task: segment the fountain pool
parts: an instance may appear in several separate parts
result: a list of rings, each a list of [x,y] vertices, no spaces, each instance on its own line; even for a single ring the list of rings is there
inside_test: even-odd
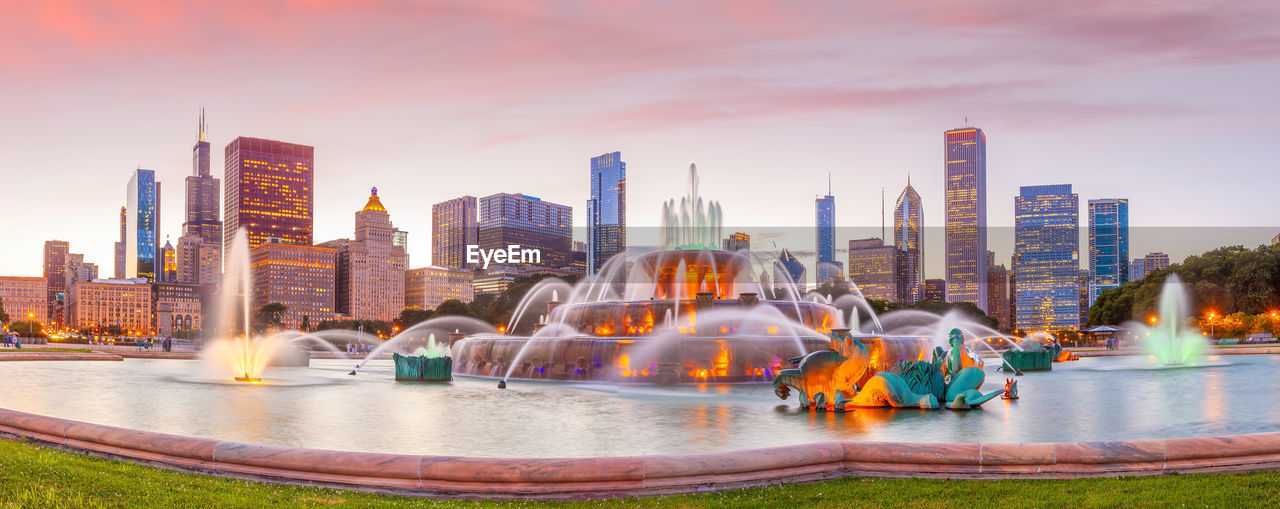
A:
[[[496,391],[491,380],[459,378],[449,385],[396,384],[391,361],[371,360],[358,376],[347,376],[350,360],[312,360],[310,368],[267,367],[261,384],[205,383],[200,361],[127,359],[123,362],[0,362],[0,379],[22,381],[20,390],[0,391],[0,408],[142,430],[271,445],[354,451],[492,457],[577,457],[722,451],[839,440],[925,442],[1038,442],[1124,440],[1280,431],[1280,394],[1268,388],[1280,383],[1280,355],[1239,355],[1207,358],[1212,364],[1194,369],[1123,369],[1126,358],[1088,358],[1017,378],[1024,397],[1013,402],[997,399],[972,412],[945,412],[911,409],[858,409],[845,413],[801,411],[794,401],[779,402],[768,385],[692,385],[667,387],[527,381]],[[986,391],[998,389],[1006,378],[988,361]]]

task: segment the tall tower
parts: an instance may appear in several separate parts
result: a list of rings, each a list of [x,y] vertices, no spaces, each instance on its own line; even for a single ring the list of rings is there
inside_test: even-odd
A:
[[[432,205],[432,254],[431,263],[435,266],[454,269],[466,269],[467,245],[479,245],[477,198],[472,196],[463,196]]]
[[[137,169],[129,181],[127,191],[125,253],[125,278],[145,278],[152,281],[157,281],[161,279],[162,246],[158,243],[160,228],[161,185],[156,179],[154,170]]]
[[[834,210],[835,206],[834,197],[831,193],[830,180],[828,194],[815,199],[816,225],[815,239],[816,257],[816,265],[815,269],[816,283],[820,285],[825,281],[840,276],[835,256],[835,231]],[[796,281],[801,284],[804,282]]]
[[[605,262],[610,258],[626,249],[626,164],[621,158],[620,152],[615,151],[591,158],[590,182],[591,196],[587,203],[587,274],[597,273]]]
[[[65,260],[69,252],[69,242],[56,240],[45,241],[43,255],[43,275],[46,283],[47,299],[47,323],[56,323],[56,307],[60,297],[67,289],[65,267]],[[27,317],[15,318],[15,320],[21,319],[25,320]]]
[[[1130,280],[1129,262],[1128,199],[1096,199],[1088,201],[1089,227],[1089,261],[1088,306],[1092,306],[1102,291],[1115,288]]]
[[[127,226],[127,206],[122,206],[119,215],[119,239],[115,244],[113,277],[116,279],[125,279],[126,250],[125,246]]]
[[[186,214],[183,230],[183,235],[199,235],[206,243],[220,245],[223,240],[219,198],[220,180],[210,174],[210,144],[207,140],[207,126],[202,108],[199,124],[197,140],[193,148],[193,175],[186,177]]]
[[[407,256],[403,248],[395,245],[395,229],[375,187],[371,189],[369,198],[363,209],[355,213],[355,238],[352,242],[343,240],[326,243],[321,246],[338,248],[336,284],[336,310],[355,319],[394,320],[404,308],[405,280]]]
[[[907,186],[898,197],[895,205],[893,222],[894,232],[893,247],[898,250],[896,271],[897,287],[897,301],[906,304],[914,304],[921,299],[922,285],[924,281],[923,258],[923,210],[920,196],[912,186],[908,177]]]
[[[987,244],[986,169],[986,138],[981,129],[967,127],[944,132],[945,157],[944,161],[945,173],[944,183],[946,254],[946,301],[951,302],[971,302],[985,311],[988,305],[986,260]]]
[[[1059,185],[1023,186],[1015,200],[1015,243],[1014,270],[1016,277],[1016,326],[1025,331],[1053,331],[1079,328],[1080,317],[1079,204],[1070,184]]]
[[[242,228],[246,231],[250,248],[263,244],[269,239],[276,238],[283,244],[308,246],[313,244],[314,176],[314,147],[258,138],[238,137],[225,147],[224,206],[226,215],[223,233],[224,257],[238,230]]]

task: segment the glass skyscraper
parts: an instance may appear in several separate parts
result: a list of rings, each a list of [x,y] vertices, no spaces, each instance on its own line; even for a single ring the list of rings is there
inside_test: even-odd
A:
[[[626,249],[626,164],[621,158],[620,152],[616,151],[591,158],[590,181],[591,198],[587,202],[587,273],[592,274],[598,272],[605,262],[610,258]]]
[[[1070,184],[1021,187],[1019,196],[1015,198],[1015,243],[1014,270],[1016,277],[1016,327],[1025,331],[1052,331],[1079,328],[1080,318],[1079,201]]]
[[[987,250],[986,169],[985,165],[986,145],[985,134],[979,128],[961,128],[944,132],[945,154],[945,180],[944,184],[946,255],[945,259],[946,301],[951,302],[971,302],[985,311],[988,304],[986,254]]]
[[[474,196],[463,196],[432,205],[432,265],[439,267],[453,269],[467,269],[467,245],[479,245],[477,200]]]
[[[1128,199],[1096,199],[1088,201],[1089,227],[1089,263],[1088,306],[1092,306],[1102,291],[1115,288],[1129,280],[1129,250]]]
[[[816,282],[820,284],[823,282],[840,276],[835,256],[835,229],[834,212],[835,204],[833,195],[829,194],[815,199],[816,219]],[[797,279],[796,283],[804,283]]]
[[[314,149],[310,146],[257,138],[237,137],[224,150],[225,170],[225,201],[224,248],[229,248],[238,230],[242,228],[246,231],[250,248],[255,247],[274,237],[284,244],[309,246],[313,244],[314,176]]]
[[[552,268],[570,267],[572,244],[572,207],[544,201],[538,198],[521,194],[500,193],[481,198],[479,206],[479,248],[485,250],[507,249],[511,245],[539,249],[541,261],[535,265]]]
[[[924,278],[923,267],[923,214],[920,196],[911,185],[908,178],[908,184],[897,199],[894,212],[894,235],[893,246],[897,251],[895,275],[897,292],[895,298],[898,303],[913,304],[920,300]]]
[[[127,192],[125,252],[125,278],[145,278],[152,281],[160,280],[161,247],[158,243],[160,232],[160,183],[156,180],[154,171],[145,169],[137,169],[129,181]]]
[[[778,260],[774,262],[773,288],[777,291],[786,287],[786,285],[791,285],[799,291],[803,291],[803,283],[805,267],[789,250],[784,248],[780,252],[778,256]]]

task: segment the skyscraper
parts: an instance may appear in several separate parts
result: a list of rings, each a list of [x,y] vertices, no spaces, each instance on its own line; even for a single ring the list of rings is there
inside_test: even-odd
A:
[[[1089,275],[1087,305],[1091,307],[1102,291],[1118,287],[1129,279],[1129,258],[1128,199],[1096,199],[1088,201],[1089,227]]]
[[[900,293],[897,284],[898,250],[893,246],[887,245],[879,238],[849,240],[848,246],[849,268],[848,273],[851,282],[856,285],[865,298],[890,302],[896,301]]]
[[[1129,278],[1128,281],[1137,281],[1142,279],[1146,276],[1145,263],[1145,258],[1135,258],[1131,261],[1128,273]]]
[[[816,226],[815,237],[816,260],[815,265],[816,282],[820,284],[828,280],[841,277],[835,265],[835,242],[834,197],[831,193],[829,183],[829,190],[828,194],[815,199]],[[804,283],[797,279],[796,283]]]
[[[1150,274],[1156,271],[1169,268],[1170,264],[1170,260],[1169,255],[1161,252],[1155,252],[1146,254],[1144,261],[1145,274]]]
[[[626,163],[621,159],[620,152],[616,151],[591,158],[590,183],[591,198],[587,202],[587,274],[595,274],[608,259],[626,249]]]
[[[518,245],[525,249],[539,249],[540,261],[530,264],[553,268],[563,268],[571,265],[572,236],[572,207],[544,201],[538,198],[522,194],[499,193],[481,198],[479,209],[479,248],[485,250],[507,249],[510,245]]]
[[[790,286],[798,291],[803,291],[804,287],[803,283],[804,279],[805,267],[789,250],[784,248],[780,252],[778,256],[778,260],[774,262],[773,287],[776,291]]]
[[[945,149],[945,182],[946,288],[947,302],[970,302],[985,310],[988,304],[985,256],[987,251],[986,162],[986,137],[980,128],[962,128],[946,131],[944,135]]]
[[[278,238],[282,244],[311,246],[313,241],[314,179],[314,149],[310,146],[256,138],[238,137],[225,147],[225,222],[223,230],[224,256],[239,229],[245,229],[251,249],[273,238]]]
[[[253,276],[252,304],[255,309],[271,303],[281,303],[287,307],[282,320],[285,327],[293,329],[303,329],[304,318],[311,327],[334,317],[336,258],[334,249],[316,246],[287,244],[276,237],[250,250],[250,264]]]
[[[395,229],[375,187],[370,192],[370,196],[363,209],[355,213],[355,240],[349,241],[343,240],[322,245],[337,248],[336,286],[336,311],[355,319],[391,321],[395,319],[404,308],[405,296],[405,276],[407,257],[404,249],[394,244]]]
[[[46,282],[47,309],[45,315],[49,323],[55,323],[56,314],[55,310],[61,294],[66,293],[65,262],[66,257],[69,253],[69,243],[65,241],[54,240],[44,242],[43,257],[43,276]]]
[[[162,268],[162,246],[158,243],[160,232],[161,184],[157,181],[153,170],[137,169],[130,179],[127,190],[125,250],[125,278],[145,278],[150,281],[160,281]]]
[[[157,280],[165,282],[176,282],[178,275],[178,265],[175,247],[166,238],[166,242],[161,251],[162,268],[161,272],[162,276]]]
[[[201,278],[193,275],[205,273],[221,273],[221,248],[224,240],[220,215],[221,205],[219,200],[221,187],[220,180],[212,176],[210,170],[210,144],[207,140],[207,126],[202,108],[198,127],[197,140],[193,148],[193,160],[192,175],[186,178],[186,212],[179,244],[179,251],[186,245],[187,256],[177,255],[178,268],[177,273],[184,283],[198,283]],[[192,266],[184,267],[185,263],[213,263],[211,267]],[[205,256],[200,256],[199,251],[213,251]]]
[[[920,196],[912,186],[908,177],[907,186],[897,199],[894,212],[894,248],[898,251],[896,259],[897,301],[906,304],[913,304],[921,299],[922,284],[924,280],[923,261],[923,214]]]
[[[1015,200],[1015,223],[1016,323],[1018,328],[1028,331],[1048,331],[1078,328],[1080,322],[1079,203],[1069,184],[1064,185],[1024,186]]]
[[[466,268],[467,245],[479,245],[477,199],[472,196],[463,196],[432,205],[432,264],[439,267],[458,269]]]
[[[114,245],[114,279],[125,279],[126,250],[125,246],[127,226],[127,206],[122,206],[120,210],[119,219],[119,239]]]

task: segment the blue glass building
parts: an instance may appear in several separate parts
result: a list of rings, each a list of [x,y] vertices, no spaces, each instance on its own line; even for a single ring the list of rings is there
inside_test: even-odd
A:
[[[596,273],[608,259],[626,249],[626,164],[621,158],[620,152],[615,151],[591,158],[591,197],[587,202],[587,270],[589,274]]]
[[[1015,252],[1014,256],[1016,317],[1015,327],[1024,331],[1053,331],[1078,328],[1080,322],[1079,201],[1070,184],[1020,187],[1020,195],[1015,198]]]
[[[816,270],[817,284],[829,279],[842,278],[839,267],[836,263],[835,252],[835,245],[834,196],[829,194],[815,199],[816,217]],[[803,283],[797,279],[796,283]]]
[[[1090,276],[1088,290],[1088,304],[1090,308],[1102,291],[1119,287],[1123,283],[1129,281],[1129,250],[1128,199],[1096,199],[1088,201],[1089,227],[1089,266]]]
[[[160,230],[160,183],[156,180],[154,171],[145,169],[137,169],[129,181],[127,193],[125,236],[125,278],[144,278],[158,282],[157,262],[161,259],[160,248],[158,242]]]

